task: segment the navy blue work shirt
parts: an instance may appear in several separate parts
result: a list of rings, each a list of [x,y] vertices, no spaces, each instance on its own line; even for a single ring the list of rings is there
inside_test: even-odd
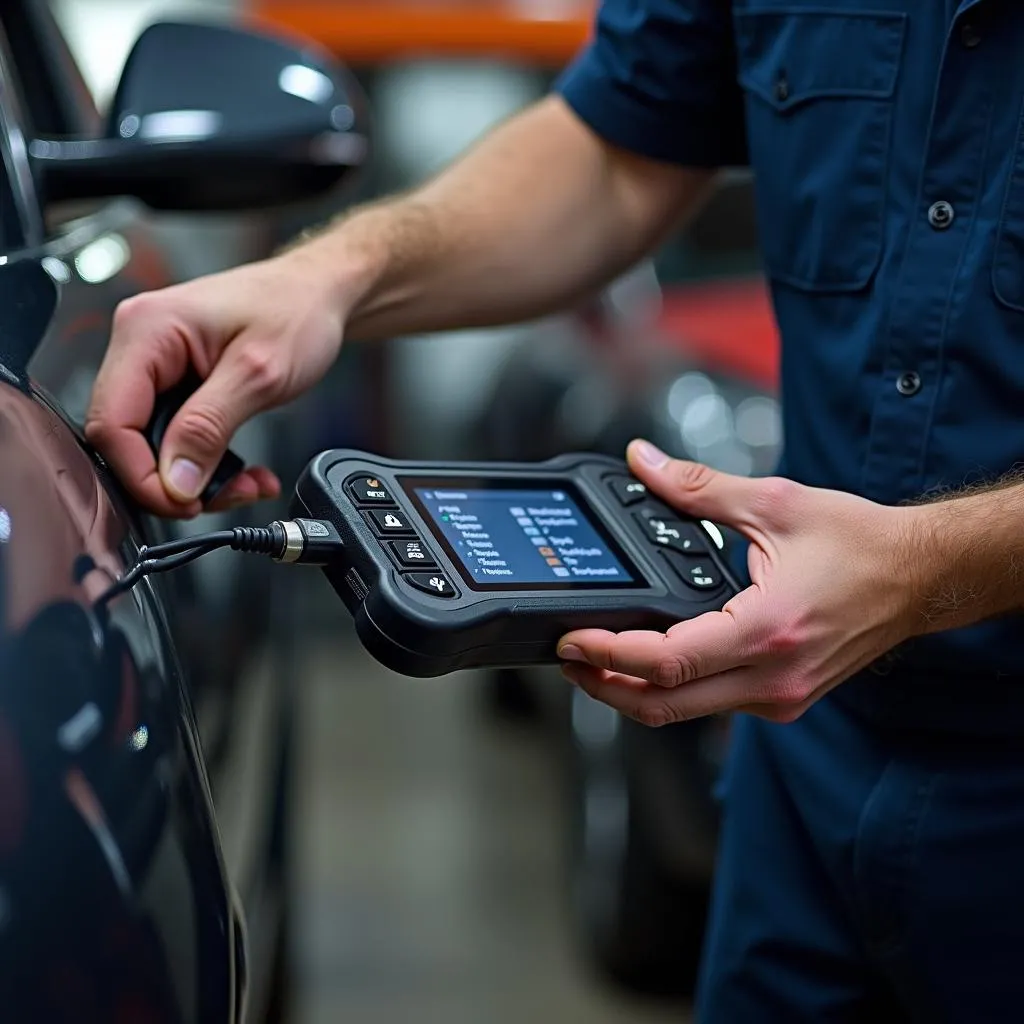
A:
[[[785,447],[780,473],[807,484],[849,491],[886,504],[1000,477],[1024,458],[1024,3],[995,0],[804,0],[604,0],[592,41],[556,86],[583,121],[610,143],[655,159],[698,168],[750,164],[754,172],[761,247],[781,333]],[[898,652],[890,675],[850,686],[850,696],[884,715],[921,713],[922,696],[934,714],[967,722],[1020,713],[1012,729],[1024,723],[1024,618],[1018,616],[912,642]],[[897,567],[878,562],[879,588]]]

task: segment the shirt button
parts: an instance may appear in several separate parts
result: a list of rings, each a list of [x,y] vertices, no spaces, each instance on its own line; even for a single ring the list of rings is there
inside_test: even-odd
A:
[[[775,93],[776,99],[780,102],[785,102],[789,96],[789,88],[787,76],[785,71],[780,71],[777,78],[775,86]]]
[[[950,226],[954,219],[954,210],[950,203],[943,201],[937,201],[928,209],[928,219],[931,226],[937,230],[944,230]]]
[[[961,42],[964,47],[969,49],[978,46],[981,40],[981,36],[976,26],[969,22],[966,22],[961,25],[960,34]]]
[[[922,384],[920,376],[917,372],[909,371],[902,374],[897,381],[897,389],[900,394],[907,397],[915,395],[920,391]]]

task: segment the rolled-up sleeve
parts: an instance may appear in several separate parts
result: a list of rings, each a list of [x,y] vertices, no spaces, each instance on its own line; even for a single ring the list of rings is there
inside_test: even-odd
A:
[[[604,0],[598,12],[592,40],[558,80],[555,89],[594,132],[614,145],[653,159],[696,167],[742,166],[747,160],[742,96],[737,80],[731,5],[727,0]]]

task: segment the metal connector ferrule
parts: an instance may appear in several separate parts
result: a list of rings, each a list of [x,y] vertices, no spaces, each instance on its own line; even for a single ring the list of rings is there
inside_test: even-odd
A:
[[[305,538],[299,526],[294,521],[279,522],[284,531],[286,540],[284,551],[274,560],[282,563],[295,563],[300,559],[305,548]]]

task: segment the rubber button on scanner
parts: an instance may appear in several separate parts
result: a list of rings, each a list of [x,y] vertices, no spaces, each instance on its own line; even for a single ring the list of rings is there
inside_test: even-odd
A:
[[[659,519],[668,520],[678,518],[678,512],[661,502],[653,499],[651,499],[635,514],[638,519]],[[647,529],[646,524],[643,528]]]
[[[422,566],[427,567],[435,565],[434,559],[429,551],[425,549],[419,540],[411,540],[407,541],[393,541],[389,546],[402,566],[409,567]]]
[[[444,574],[423,572],[409,574],[403,577],[410,585],[419,590],[443,599],[450,599],[455,597],[456,593],[453,586]]]
[[[630,477],[624,476],[620,477],[614,477],[608,481],[608,485],[614,495],[622,506],[630,506],[645,499],[648,494],[646,486],[642,483]]]
[[[397,510],[385,510],[373,510],[368,513],[378,534],[382,535],[393,535],[413,532],[406,520],[404,514]]]
[[[679,552],[695,554],[706,554],[709,550],[707,540],[695,525],[681,520],[656,517],[647,518],[640,514],[637,518],[650,540],[662,547]]]
[[[715,564],[708,559],[690,555],[684,555],[671,551],[666,551],[665,556],[682,580],[689,586],[696,590],[709,591],[721,587],[724,581],[723,576]]]
[[[374,505],[393,504],[393,499],[380,480],[372,476],[360,476],[351,479],[346,485],[350,496],[357,505]]]

